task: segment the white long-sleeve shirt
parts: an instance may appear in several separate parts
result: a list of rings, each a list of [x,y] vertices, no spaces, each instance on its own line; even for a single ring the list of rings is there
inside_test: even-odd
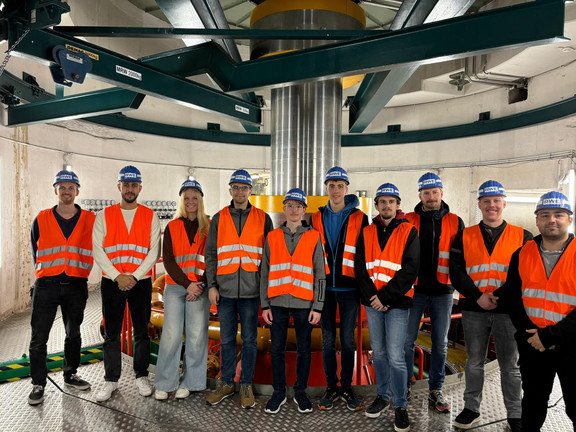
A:
[[[93,255],[95,261],[104,273],[104,277],[114,280],[121,274],[113,265],[104,251],[103,245],[107,230],[104,210],[97,213],[93,230]],[[146,274],[149,272],[159,259],[161,250],[160,245],[160,235],[161,231],[159,219],[154,212],[151,225],[150,236],[150,245],[148,254],[142,263],[132,275],[138,280],[147,278]],[[129,233],[137,208],[130,210],[121,209],[121,211]]]

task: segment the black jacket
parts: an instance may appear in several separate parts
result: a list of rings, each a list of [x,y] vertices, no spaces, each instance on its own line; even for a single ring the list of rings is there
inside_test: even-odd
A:
[[[420,258],[420,248],[417,230],[413,227],[409,235],[404,251],[401,262],[402,268],[396,272],[394,276],[382,290],[377,290],[367,271],[366,265],[365,247],[363,233],[359,237],[356,249],[355,272],[360,294],[362,304],[369,306],[371,304],[369,299],[376,294],[383,305],[387,305],[391,308],[398,308],[407,309],[412,307],[412,298],[405,295],[410,289],[414,283],[417,277]],[[378,227],[377,231],[380,248],[383,249],[387,243],[394,229],[402,223],[407,223],[408,221],[404,219],[392,219],[388,226],[384,226],[376,216],[372,221]]]
[[[440,283],[437,279],[437,272],[439,252],[439,247],[442,225],[442,218],[450,212],[449,206],[442,200],[440,210],[424,211],[421,201],[415,206],[414,212],[420,216],[419,238],[420,242],[420,265],[418,275],[418,283],[415,287],[415,292],[426,295],[440,295],[453,293],[454,288],[450,285]],[[460,217],[458,217],[458,232],[462,231],[465,227],[464,223]]]
[[[477,300],[481,297],[482,293],[476,286],[466,271],[466,262],[464,257],[463,244],[463,235],[461,230],[456,236],[452,244],[450,255],[450,276],[453,287],[466,298],[459,298],[458,307],[463,310],[467,310],[484,312],[486,311],[477,304]],[[487,252],[491,255],[507,223],[504,221],[499,227],[493,228],[489,227],[482,222],[479,223],[480,228],[484,241]],[[498,302],[498,306],[489,312],[500,313],[507,313],[507,310]],[[523,244],[532,239],[533,237],[530,231],[524,230]]]
[[[533,329],[537,327],[526,314],[522,300],[522,281],[519,274],[519,256],[521,247],[511,257],[506,283],[493,293],[499,298],[498,302],[503,304],[509,311],[512,322],[517,330],[516,337],[519,343],[525,343],[528,338],[533,335],[526,333],[525,329]],[[563,319],[554,325],[550,325],[543,328],[538,328],[538,335],[544,347],[548,348],[554,346],[558,349],[574,350],[574,341],[576,337],[576,309],[575,309]],[[533,239],[540,246],[543,237],[539,235]],[[569,242],[573,241],[574,236],[570,235]]]
[[[350,213],[343,224],[338,237],[338,244],[336,248],[336,257],[333,252],[327,239],[324,247],[328,264],[331,273],[326,275],[326,288],[328,289],[332,287],[347,288],[357,288],[357,282],[355,278],[342,275],[342,270],[343,256],[346,236],[348,227],[348,223],[351,215],[361,210],[355,208]],[[369,224],[367,215],[364,213],[359,237],[360,237],[363,229]],[[319,210],[322,215],[324,215],[325,207],[320,207]],[[324,235],[326,239],[326,233],[324,232]]]

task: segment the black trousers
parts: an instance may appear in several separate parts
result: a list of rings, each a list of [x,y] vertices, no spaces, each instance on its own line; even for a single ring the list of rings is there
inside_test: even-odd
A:
[[[75,374],[80,363],[81,339],[80,327],[82,323],[88,294],[86,282],[69,282],[53,281],[42,278],[36,281],[32,289],[31,338],[29,350],[32,384],[45,386],[48,371],[46,363],[47,353],[47,344],[52,326],[54,322],[59,305],[62,313],[62,319],[65,329],[63,372],[65,377]]]
[[[150,278],[140,280],[130,291],[122,291],[118,288],[118,284],[110,279],[103,277],[101,284],[103,313],[105,324],[105,341],[103,346],[105,373],[105,380],[117,382],[121,374],[121,333],[126,301],[128,301],[129,308],[133,326],[134,343],[133,358],[133,366],[137,378],[147,376],[150,359],[150,341],[148,333],[148,325],[151,313],[151,302],[152,282]]]
[[[574,348],[547,350],[543,352],[537,351],[524,341],[518,341],[520,370],[522,378],[522,386],[524,393],[522,401],[522,432],[539,432],[546,419],[548,403],[556,375],[558,375],[564,399],[567,415],[572,421],[573,425],[576,424],[576,370],[574,366],[574,360],[576,353]]]

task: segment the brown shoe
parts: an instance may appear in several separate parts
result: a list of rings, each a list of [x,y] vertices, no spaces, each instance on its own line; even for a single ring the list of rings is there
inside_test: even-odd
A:
[[[221,380],[217,380],[216,389],[207,396],[206,399],[207,404],[211,405],[215,405],[219,403],[224,399],[235,394],[234,385],[229,385]]]
[[[254,407],[256,403],[255,402],[255,398],[253,394],[252,387],[251,385],[241,385],[240,390],[241,406],[246,409]]]

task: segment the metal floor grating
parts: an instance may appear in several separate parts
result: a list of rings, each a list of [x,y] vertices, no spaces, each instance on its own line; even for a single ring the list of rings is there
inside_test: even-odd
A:
[[[236,431],[281,432],[310,430],[317,431],[393,431],[393,411],[389,410],[377,419],[368,419],[360,412],[351,412],[339,401],[331,411],[320,411],[316,407],[312,414],[300,414],[290,399],[277,415],[264,414],[264,407],[271,392],[271,386],[256,386],[257,404],[254,409],[245,410],[240,407],[238,396],[227,399],[215,407],[207,406],[204,401],[205,392],[198,392],[183,400],[155,401],[152,397],[146,398],[139,396],[134,384],[133,373],[130,364],[124,364],[118,390],[107,403],[95,403],[96,390],[103,380],[103,363],[80,366],[78,374],[93,384],[93,390],[84,392],[64,388],[61,372],[52,372],[46,390],[46,400],[42,405],[34,407],[27,405],[27,396],[31,389],[30,378],[0,385],[0,411],[2,415],[1,431],[95,431],[207,431]],[[439,414],[428,406],[426,382],[417,382],[413,388],[413,394],[408,406],[412,432],[435,432],[454,431],[453,420],[463,408],[463,375],[448,377],[444,390],[445,397],[452,406],[451,414]],[[499,369],[490,364],[487,368],[480,424],[472,430],[486,432],[501,432],[508,431],[500,387]],[[26,352],[29,338],[29,312],[13,316],[1,325],[0,344],[2,358],[17,357]],[[100,343],[99,325],[101,317],[99,291],[91,292],[82,329],[84,346]],[[542,432],[568,432],[573,428],[565,413],[560,386],[557,381],[549,404],[558,403],[550,409]],[[62,350],[64,334],[61,323],[56,322],[52,331],[49,353]],[[364,408],[370,404],[375,394],[374,386],[357,387],[357,393],[361,395]],[[319,399],[322,389],[309,388],[313,402]],[[7,336],[18,346],[8,347]]]

